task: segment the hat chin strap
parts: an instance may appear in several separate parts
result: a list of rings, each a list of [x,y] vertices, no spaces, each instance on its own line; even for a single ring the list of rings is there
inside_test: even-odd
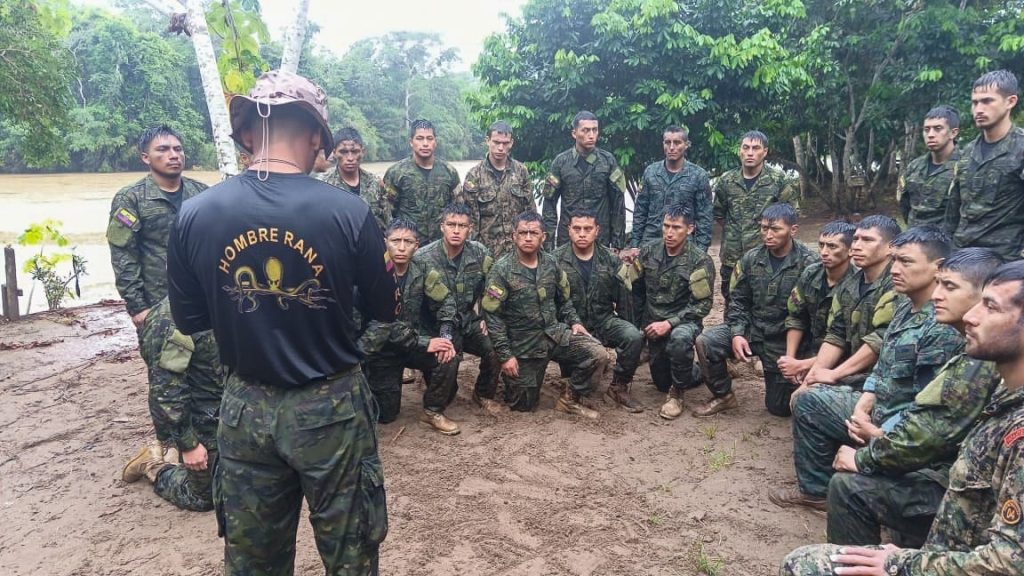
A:
[[[255,103],[256,107],[256,111],[260,118],[262,142],[262,147],[260,151],[260,156],[254,161],[262,166],[257,168],[257,178],[262,182],[266,182],[269,178],[269,119],[271,112],[271,106],[269,101],[265,103],[266,109],[265,114],[261,107],[261,103],[258,99]]]

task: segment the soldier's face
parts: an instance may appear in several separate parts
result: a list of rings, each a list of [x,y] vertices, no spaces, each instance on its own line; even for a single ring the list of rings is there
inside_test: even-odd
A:
[[[693,231],[693,225],[688,223],[682,218],[671,218],[666,216],[663,221],[663,239],[665,248],[669,252],[674,253],[684,247],[688,237]]]
[[[185,159],[183,148],[178,138],[168,135],[163,135],[155,138],[151,141],[148,150],[141,154],[141,159],[153,172],[166,177],[176,177],[181,175]]]
[[[948,324],[957,324],[961,322],[966,312],[979,302],[981,298],[981,288],[974,285],[960,273],[947,270],[940,270],[936,275],[936,285],[932,294],[936,320],[941,323]]]
[[[410,145],[414,154],[421,159],[429,159],[433,157],[437,145],[435,136],[433,130],[429,129],[417,129],[410,141]]]
[[[503,162],[507,159],[514,142],[512,136],[508,134],[502,134],[494,131],[487,139],[487,143],[489,158],[493,161]]]
[[[870,267],[888,259],[890,255],[890,249],[881,232],[876,228],[857,229],[854,234],[854,238],[851,249],[851,256],[854,263],[861,268]]]
[[[358,171],[364,152],[363,147],[354,141],[346,140],[338,143],[334,151],[333,155],[338,165],[340,172],[348,174],[352,174]]]
[[[770,221],[766,219],[762,219],[760,223],[760,231],[763,243],[769,251],[773,250],[782,249],[792,242],[798,232],[799,224],[794,224],[791,225],[781,220],[776,220]]]
[[[398,229],[390,232],[387,238],[387,245],[390,256],[393,262],[398,265],[406,264],[410,261],[418,246],[418,241],[416,235],[410,230],[402,229]]]
[[[850,258],[850,247],[843,240],[842,235],[831,235],[833,236],[820,235],[818,241],[819,253],[822,264],[826,269],[831,270],[839,267],[848,262]]]
[[[581,250],[588,250],[595,242],[601,229],[593,218],[577,218],[571,218],[569,226],[569,233],[570,239],[575,247]]]
[[[472,226],[467,215],[447,215],[441,223],[441,229],[445,244],[455,248],[463,246],[471,231]]]
[[[521,254],[529,256],[537,253],[543,244],[545,236],[541,222],[526,221],[528,222],[519,222],[514,233],[514,238],[517,249]]]
[[[677,162],[683,158],[689,145],[687,138],[680,132],[665,132],[663,135],[663,149],[666,160],[670,162]]]
[[[984,288],[981,300],[966,313],[963,319],[966,333],[966,352],[974,358],[1002,363],[1012,362],[1020,358],[1024,350],[1024,327],[1021,323],[1021,307],[1013,301],[1023,287],[1020,281],[1012,281],[994,285],[989,285]]]
[[[895,291],[902,294],[912,294],[924,290],[933,290],[940,258],[930,262],[920,244],[908,244],[903,246],[892,248],[892,261],[891,274]]]
[[[925,119],[922,130],[922,134],[927,148],[931,151],[938,151],[943,149],[951,143],[959,133],[959,129],[950,129],[947,120],[942,118]]]
[[[581,120],[578,126],[572,130],[572,135],[579,150],[588,153],[596,148],[599,134],[599,124],[597,120]]]
[[[759,167],[764,161],[767,155],[768,151],[767,147],[761,142],[757,140],[748,139],[744,139],[741,144],[739,155],[743,166],[749,168]]]
[[[1005,96],[999,93],[993,85],[974,89],[971,96],[972,106],[972,114],[976,125],[980,130],[996,126],[1008,116],[1019,98],[1015,95]]]

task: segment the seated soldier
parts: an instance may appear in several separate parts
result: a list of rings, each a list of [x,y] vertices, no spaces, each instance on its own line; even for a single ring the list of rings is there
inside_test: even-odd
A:
[[[841,446],[832,465],[837,473],[830,479],[827,499],[828,517],[827,542],[838,544],[880,544],[880,527],[886,526],[897,546],[921,547],[947,486],[949,469],[965,436],[978,420],[1000,380],[995,364],[960,354],[952,359],[932,381],[916,396],[912,405],[903,412],[891,430],[859,447]],[[956,252],[940,264],[933,299],[936,321],[952,326],[963,336],[963,315],[980,301],[983,281],[1002,263],[996,252],[982,248],[967,248]]]
[[[628,285],[636,278],[645,278],[646,302],[643,318],[644,332],[648,340],[651,353],[650,368],[652,378],[658,390],[668,394],[659,414],[663,419],[674,419],[681,415],[683,408],[683,390],[697,386],[697,380],[694,376],[694,341],[703,328],[703,320],[711,310],[713,296],[714,270],[712,261],[707,254],[687,241],[694,228],[693,217],[687,207],[680,203],[667,207],[663,217],[662,238],[645,244],[634,262],[622,270]]]
[[[596,387],[596,379],[603,374],[608,362],[608,355],[601,343],[587,332],[573,306],[568,279],[558,267],[555,257],[541,250],[545,237],[542,217],[534,212],[525,212],[516,217],[514,224],[516,252],[508,253],[495,263],[487,277],[487,286],[482,302],[487,328],[502,368],[506,402],[515,412],[536,410],[547,365],[552,360],[571,369],[570,382],[558,399],[554,410],[596,419],[598,412],[581,404],[581,397],[590,394]]]
[[[962,350],[963,340],[954,328],[937,322],[931,298],[939,264],[950,253],[951,241],[947,233],[932,225],[912,228],[896,237],[890,244],[892,251],[892,281],[898,296],[894,303],[896,312],[886,331],[879,358],[861,392],[846,386],[815,386],[794,400],[793,415],[794,462],[800,488],[771,491],[768,499],[780,506],[801,505],[824,511],[828,482],[832,474],[832,463],[839,446],[852,442],[863,443],[894,425],[916,395],[931,381],[946,362]]]
[[[855,273],[857,268],[851,264],[850,250],[856,226],[837,219],[823,226],[819,234],[818,245],[820,260],[804,269],[789,296],[786,322],[786,355],[780,357],[777,364],[783,376],[797,385],[814,363],[816,353],[820,348],[826,334],[828,318],[834,293],[840,284]]]
[[[782,576],[866,575],[871,576],[992,575],[1020,574],[1024,565],[1021,502],[1024,497],[1024,260],[1003,265],[987,279],[981,301],[965,314],[966,353],[974,359],[994,362],[1002,381],[983,410],[985,415],[967,435],[949,472],[948,486],[924,545],[920,549],[902,548],[893,545],[862,547],[823,544],[801,547],[785,557],[780,572]],[[971,383],[981,387],[990,387],[990,381],[985,379]]]
[[[629,388],[638,365],[643,341],[643,333],[626,318],[631,317],[632,296],[618,272],[621,265],[618,258],[608,249],[595,243],[601,232],[594,212],[585,207],[570,213],[568,230],[570,242],[556,249],[555,254],[560,267],[566,274],[569,281],[572,301],[583,325],[605,345],[616,349],[616,360],[613,379],[605,394],[608,398],[628,411],[636,414],[644,409],[629,396]]]
[[[785,319],[788,312],[787,302],[797,280],[804,269],[815,262],[816,258],[812,250],[796,240],[798,229],[796,209],[785,203],[776,203],[765,208],[760,216],[760,229],[763,245],[746,252],[735,265],[730,285],[730,300],[726,312],[726,323],[705,331],[697,337],[695,347],[706,384],[715,397],[692,413],[697,417],[707,417],[738,406],[725,360],[732,358],[745,362],[760,358],[763,364],[765,381],[765,405],[771,415],[790,416],[789,398],[795,386],[784,378],[778,369],[777,361],[786,351]]]
[[[379,407],[379,422],[387,424],[394,421],[400,415],[402,374],[405,367],[422,370],[427,384],[427,391],[424,396],[424,422],[445,434],[454,435],[459,433],[458,426],[443,416],[444,402],[431,403],[432,379],[450,377],[438,368],[442,366],[449,371],[456,367],[451,361],[455,356],[455,348],[449,339],[428,336],[421,328],[423,311],[425,270],[411,261],[418,246],[417,233],[412,223],[398,217],[389,224],[386,235],[386,244],[401,296],[401,308],[398,319],[391,323],[371,322],[359,341],[360,346],[366,354],[365,366],[369,384]],[[450,305],[451,317],[454,320],[454,305]]]

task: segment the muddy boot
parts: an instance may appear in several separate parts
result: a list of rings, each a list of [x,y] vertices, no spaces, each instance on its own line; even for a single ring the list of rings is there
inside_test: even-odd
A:
[[[419,420],[427,424],[442,434],[451,436],[459,434],[461,431],[458,424],[446,417],[443,413],[425,409]]]
[[[409,384],[415,382],[417,375],[415,370],[409,368],[403,369],[403,384]]]
[[[630,397],[629,390],[629,382],[623,380],[616,375],[607,389],[605,393],[609,400],[619,405],[625,410],[631,413],[639,413],[644,411],[643,407],[636,401]]]
[[[176,465],[181,463],[180,456],[180,452],[177,447],[172,444],[163,449],[163,460],[168,463]]]
[[[677,418],[683,413],[683,400],[681,391],[674,387],[669,390],[666,401],[661,408],[659,415],[662,419],[672,420]]]
[[[730,392],[724,396],[712,399],[693,411],[693,415],[697,417],[707,417],[728,410],[738,408],[738,402],[733,392]]]
[[[488,414],[492,416],[497,416],[509,412],[508,408],[499,402],[493,399],[480,396],[474,392],[472,398],[473,402],[484,410]]]
[[[144,447],[137,455],[126,464],[122,472],[122,479],[126,482],[130,483],[135,482],[145,476],[152,482],[155,482],[157,475],[162,468],[169,465],[164,460],[163,450],[159,442],[152,442]]]
[[[554,410],[565,413],[577,415],[592,419],[596,419],[600,416],[597,411],[583,405],[580,401],[580,395],[575,391],[567,387],[563,392],[556,403]]]

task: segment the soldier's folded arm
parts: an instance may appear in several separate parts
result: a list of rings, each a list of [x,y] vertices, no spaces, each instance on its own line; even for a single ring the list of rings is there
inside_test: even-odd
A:
[[[384,258],[385,248],[383,237],[371,213],[367,210],[366,217],[359,233],[356,249],[357,259],[357,268],[354,272],[355,283],[363,297],[364,305],[371,318],[388,323],[396,319],[398,301],[396,296],[397,288],[393,274],[386,267]]]
[[[199,281],[187,260],[188,248],[184,243],[184,238],[179,229],[181,222],[180,217],[171,228],[168,246],[167,265],[168,296],[173,320],[178,330],[187,335],[210,329],[212,324],[207,302]]]

